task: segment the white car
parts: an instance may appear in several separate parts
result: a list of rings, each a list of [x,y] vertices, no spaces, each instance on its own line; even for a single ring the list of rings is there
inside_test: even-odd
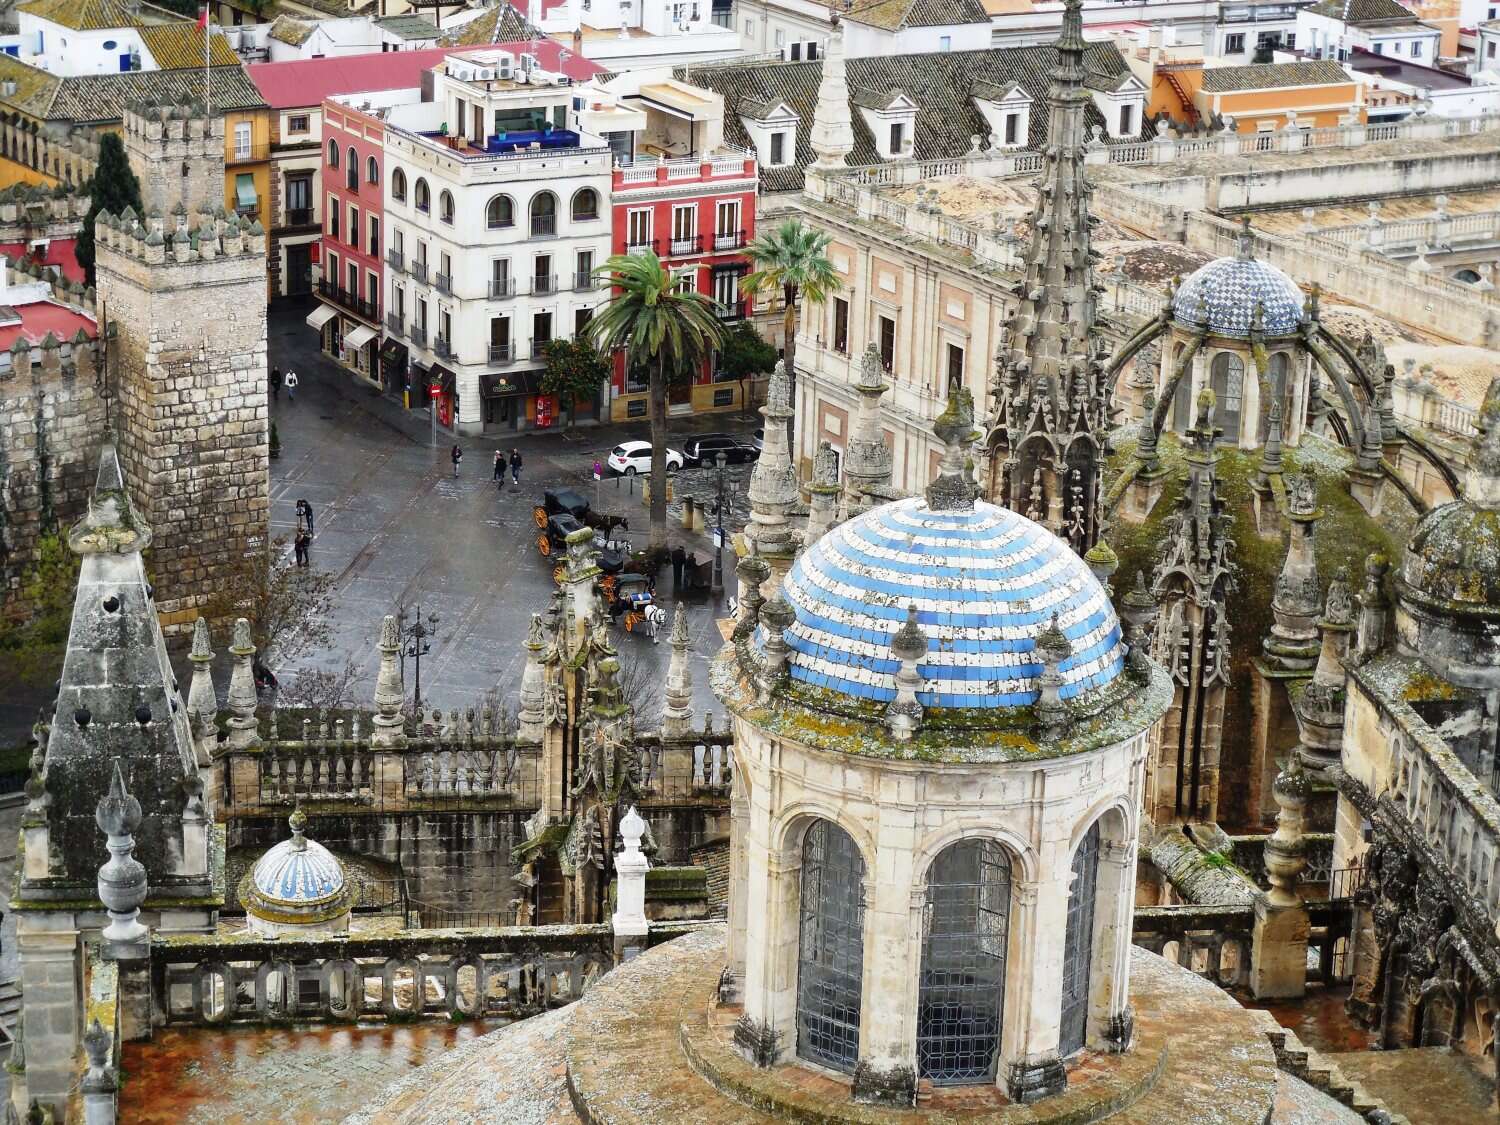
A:
[[[607,460],[609,467],[618,474],[632,476],[638,473],[647,473],[651,470],[652,448],[650,442],[637,440],[625,442],[614,448]],[[683,468],[685,456],[679,451],[669,448],[665,452],[667,470],[672,471]]]

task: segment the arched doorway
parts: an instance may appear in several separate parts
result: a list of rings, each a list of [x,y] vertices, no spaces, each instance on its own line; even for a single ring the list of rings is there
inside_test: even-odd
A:
[[[1268,435],[1270,410],[1273,403],[1280,402],[1282,406],[1282,432],[1284,437],[1290,429],[1293,410],[1293,387],[1290,380],[1290,358],[1286,352],[1275,352],[1268,359],[1268,371],[1269,393],[1263,396],[1259,413],[1258,441],[1264,443]]]
[[[1100,830],[1097,820],[1082,839],[1073,857],[1071,888],[1066,922],[1060,1021],[1059,1054],[1065,1057],[1082,1049],[1086,1042],[1091,969],[1093,957],[1094,908],[1096,896]]]
[[[816,820],[804,836],[800,884],[797,1008],[797,1056],[847,1073],[853,1070],[858,1058],[862,990],[865,863],[849,834],[828,820]]]
[[[1212,362],[1212,386],[1216,401],[1215,419],[1223,432],[1221,440],[1232,445],[1239,444],[1243,397],[1244,363],[1238,355],[1228,352],[1221,352],[1215,356]]]
[[[923,920],[923,943],[918,1006],[917,1050],[920,1075],[941,1086],[994,1081],[1001,1032],[1011,894],[1011,864],[1004,850],[993,840],[963,840],[946,847],[934,860],[927,883]]]

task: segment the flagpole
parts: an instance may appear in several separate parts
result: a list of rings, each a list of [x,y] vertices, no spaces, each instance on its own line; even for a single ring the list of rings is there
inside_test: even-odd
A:
[[[205,3],[203,7],[202,20],[205,47],[204,56],[205,102],[205,110],[208,117],[212,116],[210,54],[211,35],[209,4]]]

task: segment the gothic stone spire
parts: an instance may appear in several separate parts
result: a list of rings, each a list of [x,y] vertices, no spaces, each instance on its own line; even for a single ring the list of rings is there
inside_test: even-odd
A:
[[[1097,542],[1104,439],[1108,424],[1108,390],[1101,365],[1090,349],[1095,313],[1088,212],[1089,188],[1084,174],[1085,112],[1091,97],[1083,85],[1085,42],[1082,35],[1081,0],[1067,0],[1050,90],[1047,147],[1018,293],[1018,309],[997,359],[995,432],[991,437],[998,499],[1018,511],[1036,511],[1048,528],[1065,537],[1081,555]],[[1048,440],[1026,440],[1040,431]]]

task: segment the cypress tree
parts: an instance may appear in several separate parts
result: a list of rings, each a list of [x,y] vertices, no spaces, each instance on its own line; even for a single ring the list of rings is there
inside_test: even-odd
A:
[[[101,138],[98,164],[90,184],[90,204],[75,245],[75,253],[86,274],[86,284],[95,285],[95,254],[94,227],[97,216],[103,211],[117,216],[130,205],[139,216],[144,212],[139,182],[129,165],[120,135],[106,132]]]

